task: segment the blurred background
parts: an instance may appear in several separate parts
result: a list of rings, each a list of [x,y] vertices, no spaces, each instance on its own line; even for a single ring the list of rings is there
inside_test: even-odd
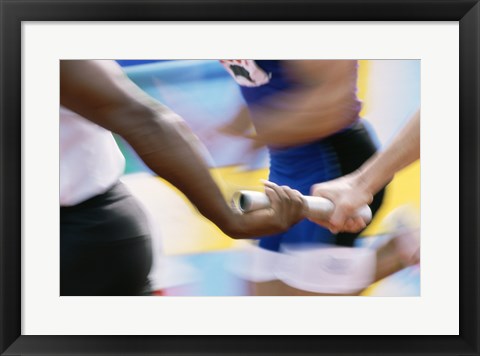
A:
[[[238,256],[253,242],[232,240],[199,214],[186,198],[168,183],[157,177],[142,163],[127,144],[116,137],[127,163],[123,180],[144,205],[150,216],[154,235],[154,264],[151,275],[156,295],[231,296],[251,295],[248,285],[234,272],[239,269],[235,264],[242,263]],[[208,161],[214,178],[220,186],[226,199],[230,199],[235,191],[241,189],[261,189],[260,179],[268,176],[268,155],[265,149],[252,150],[248,139],[223,135],[217,129],[232,119],[244,103],[238,86],[217,60],[117,60],[129,77],[148,94],[169,107],[182,116],[204,144],[209,152],[205,157]],[[376,132],[379,146],[385,145],[420,105],[420,60],[360,60],[359,64],[358,95],[363,102],[361,116],[371,124]],[[364,238],[358,244],[365,246],[386,234],[385,217],[397,208],[406,206],[418,216],[420,205],[420,163],[416,162],[399,173],[388,187],[383,206],[372,223],[363,233]],[[361,294],[367,296],[420,296],[420,266],[416,265],[404,269],[370,286]]]

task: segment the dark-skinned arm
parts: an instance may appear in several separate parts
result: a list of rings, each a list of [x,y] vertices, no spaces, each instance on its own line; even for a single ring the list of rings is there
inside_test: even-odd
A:
[[[200,213],[213,222],[228,235],[235,238],[246,238],[260,236],[283,231],[304,217],[302,200],[296,192],[270,184],[264,188],[272,203],[272,207],[243,215],[237,213],[229,207],[211,176],[207,166],[195,146],[199,142],[181,118],[169,109],[149,97],[125,76],[121,68],[112,61],[60,61],[61,104],[91,121],[119,135],[127,141],[145,163],[159,176],[176,186],[198,209]]]

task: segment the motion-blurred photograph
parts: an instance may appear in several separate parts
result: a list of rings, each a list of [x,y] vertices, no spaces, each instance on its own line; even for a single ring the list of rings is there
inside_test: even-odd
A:
[[[319,60],[264,60],[246,59],[166,60],[60,60],[60,158],[60,296],[150,296],[154,297],[209,296],[265,296],[269,297],[298,296],[416,297],[421,295],[420,264],[421,249],[420,218],[420,60],[343,59]]]

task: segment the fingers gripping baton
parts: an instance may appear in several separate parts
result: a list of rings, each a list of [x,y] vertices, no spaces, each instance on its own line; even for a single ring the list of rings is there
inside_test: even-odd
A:
[[[235,192],[233,198],[233,203],[237,209],[244,213],[264,208],[268,208],[270,206],[270,202],[266,194],[255,191],[242,190]],[[325,198],[313,196],[303,196],[304,202],[307,209],[307,217],[325,220],[331,215],[335,207],[331,201]],[[367,205],[365,205],[358,209],[353,217],[361,217],[368,224],[372,218],[372,213],[370,209]]]

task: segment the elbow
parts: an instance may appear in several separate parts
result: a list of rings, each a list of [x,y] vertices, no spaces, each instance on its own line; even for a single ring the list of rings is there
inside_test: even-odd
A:
[[[355,92],[353,92],[350,90],[345,93],[345,94],[341,99],[341,100],[344,104],[339,106],[343,108],[344,114],[347,118],[356,119],[359,115],[361,111],[362,107],[362,103],[358,98]]]
[[[347,97],[342,99],[336,107],[340,110],[339,111],[336,116],[340,122],[339,123],[344,127],[350,126],[357,121],[360,116],[360,114],[362,107],[362,102],[355,97]]]
[[[111,131],[119,135],[128,141],[129,137],[134,137],[141,133],[147,132],[158,126],[158,121],[156,118],[157,114],[153,109],[148,106],[138,103],[128,103],[108,112],[109,121],[111,121]]]

